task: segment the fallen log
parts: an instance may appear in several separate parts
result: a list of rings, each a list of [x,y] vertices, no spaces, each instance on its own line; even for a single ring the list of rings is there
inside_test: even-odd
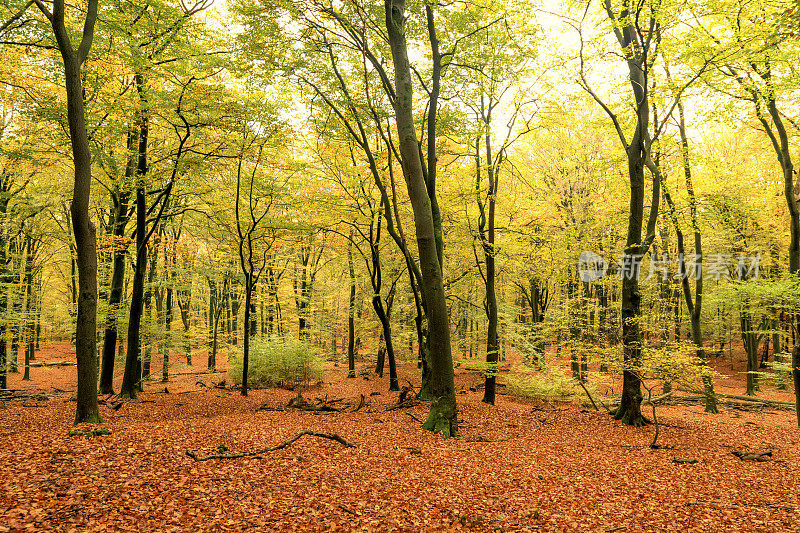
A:
[[[714,394],[718,399],[723,398],[761,404],[794,408],[796,404],[793,402],[788,402],[777,400],[772,400],[764,398],[760,398],[753,396],[731,394],[719,393]],[[689,392],[704,398],[706,397],[705,392],[681,388],[680,390],[684,392]]]
[[[794,402],[790,402],[760,398],[742,395],[721,394],[717,394],[718,397],[732,399],[749,402],[755,403],[759,403],[767,405],[794,408],[796,404]]]
[[[44,392],[33,392],[18,390],[0,389],[0,401],[23,400],[46,401],[50,399]]]
[[[309,430],[303,430],[291,438],[274,446],[258,450],[243,452],[220,453],[203,456],[198,456],[193,450],[186,450],[186,455],[198,462],[214,459],[233,459],[245,457],[258,456],[270,452],[279,450],[288,447],[304,435],[309,435],[336,441],[349,448],[356,446],[339,435]]]
[[[73,361],[51,361],[49,362],[30,362],[29,365],[31,367],[51,367],[72,366],[76,366],[77,363]]]
[[[771,449],[764,450],[758,450],[753,452],[742,450],[735,450],[731,452],[731,453],[739,458],[743,461],[749,461],[764,462],[771,461],[773,453]]]
[[[736,408],[772,408],[778,410],[791,410],[795,409],[795,403],[789,402],[744,396],[723,394],[716,394],[718,404]],[[704,403],[706,400],[706,395],[702,394],[680,395],[674,395],[670,393],[652,399],[652,404],[671,405],[679,405]],[[619,397],[610,398],[611,405],[619,405],[620,401]],[[642,403],[651,403],[645,399]]]

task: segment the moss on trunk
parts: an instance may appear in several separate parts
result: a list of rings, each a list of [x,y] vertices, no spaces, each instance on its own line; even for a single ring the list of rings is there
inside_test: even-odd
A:
[[[441,433],[443,438],[458,437],[457,415],[455,401],[451,398],[443,397],[432,400],[430,411],[428,416],[422,427],[427,430],[437,433]]]

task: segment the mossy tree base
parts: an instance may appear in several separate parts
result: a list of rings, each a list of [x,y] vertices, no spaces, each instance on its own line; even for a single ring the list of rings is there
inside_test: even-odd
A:
[[[441,397],[433,400],[431,406],[428,416],[422,427],[427,430],[436,433],[441,433],[443,438],[458,437],[458,430],[454,398]]]
[[[624,405],[620,405],[619,407],[611,412],[615,419],[620,421],[627,425],[630,425],[636,427],[642,427],[651,424],[651,421],[641,413],[639,409],[627,409]]]
[[[94,424],[98,424],[103,423],[103,420],[99,413],[100,412],[84,413],[78,412],[75,419],[74,424],[76,425],[84,423]]]

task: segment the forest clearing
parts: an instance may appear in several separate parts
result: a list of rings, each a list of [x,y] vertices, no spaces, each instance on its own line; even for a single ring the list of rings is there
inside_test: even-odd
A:
[[[0,413],[4,445],[0,453],[0,531],[238,531],[249,530],[460,531],[796,531],[800,513],[796,482],[800,469],[800,440],[791,411],[722,407],[720,415],[703,414],[701,405],[658,407],[662,448],[649,449],[654,427],[628,429],[605,412],[572,403],[525,401],[501,394],[495,407],[481,402],[481,375],[473,370],[456,370],[461,440],[446,439],[421,429],[418,420],[427,414],[424,404],[394,410],[399,393],[386,393],[387,379],[379,379],[370,367],[357,379],[346,379],[346,368],[329,363],[323,384],[304,391],[306,399],[326,398],[344,411],[263,410],[286,406],[297,393],[280,389],[258,390],[246,397],[229,388],[212,388],[227,377],[226,372],[199,373],[186,366],[174,369],[170,383],[146,382],[144,393],[115,410],[113,398],[100,407],[104,422],[111,435],[91,437],[71,436],[75,367],[34,368],[34,381],[11,383],[30,393],[38,392],[53,399],[32,398],[4,403]],[[282,442],[303,430],[336,433],[354,445],[352,449],[333,441],[306,436],[284,449],[251,457],[194,462],[185,452],[201,455],[257,450]],[[772,450],[771,462],[743,461],[731,453],[735,450]],[[744,382],[738,372],[718,387],[720,393],[740,393]],[[41,351],[43,362],[68,358],[68,344]],[[399,376],[413,378],[414,365],[402,363]],[[770,392],[765,397],[789,400],[790,394]],[[675,457],[696,460],[696,464],[675,464]],[[366,401],[356,412],[362,394]]]

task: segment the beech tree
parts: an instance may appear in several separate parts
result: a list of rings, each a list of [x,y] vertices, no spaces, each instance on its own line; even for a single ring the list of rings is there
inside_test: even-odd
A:
[[[64,0],[54,0],[51,9],[40,0],[32,0],[49,22],[63,63],[67,105],[67,113],[74,169],[74,185],[70,212],[76,247],[78,278],[77,317],[75,341],[78,373],[77,402],[75,423],[101,421],[97,400],[97,387],[98,371],[96,353],[97,271],[96,242],[96,229],[89,215],[89,201],[92,179],[92,160],[87,129],[82,76],[82,69],[91,49],[98,13],[98,0],[88,0],[79,45],[74,49],[66,23],[66,8]],[[24,9],[32,5],[29,1]]]

